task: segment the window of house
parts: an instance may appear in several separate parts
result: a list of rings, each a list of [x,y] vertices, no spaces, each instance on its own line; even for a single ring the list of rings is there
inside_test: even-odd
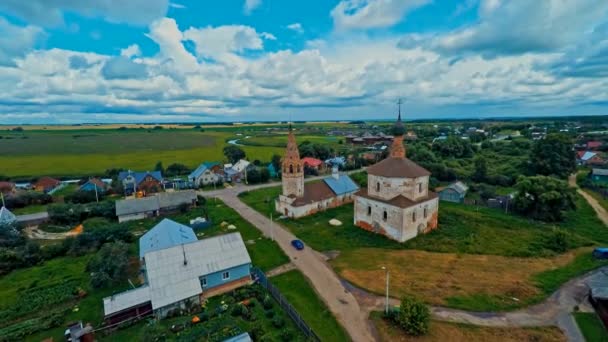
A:
[[[367,215],[370,216],[372,212],[372,207],[370,206],[368,206],[367,211]]]
[[[418,186],[418,190],[420,194],[422,191],[422,183],[419,183]]]
[[[376,191],[379,192],[380,190],[380,184],[381,183],[377,182],[376,187]]]
[[[423,213],[423,217],[426,218],[427,218],[428,210],[425,206]]]
[[[225,271],[227,272],[223,272],[222,275],[222,279],[225,280],[230,279],[230,275],[229,271]]]
[[[207,285],[207,279],[208,278],[205,277],[201,278],[201,283],[202,287],[206,287]]]
[[[416,212],[414,212],[416,211],[412,212],[412,221],[415,222],[416,220]]]
[[[388,217],[388,214],[386,210],[383,212],[383,220],[386,221],[387,221]]]

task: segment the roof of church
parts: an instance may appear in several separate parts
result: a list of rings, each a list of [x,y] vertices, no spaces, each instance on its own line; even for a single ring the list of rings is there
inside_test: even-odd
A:
[[[330,187],[323,181],[318,181],[314,182],[304,183],[304,195],[295,199],[293,203],[294,206],[300,206],[328,199],[336,196]]]
[[[294,161],[300,161],[300,158],[298,146],[295,137],[290,127],[289,135],[288,133],[288,138],[285,155],[283,161],[285,161],[289,160],[293,162]]]
[[[402,195],[399,195],[393,198],[388,200],[384,199],[374,196],[370,196],[368,193],[367,188],[361,188],[355,195],[359,196],[384,203],[401,208],[407,208],[418,204],[438,197],[437,193],[429,191],[427,196],[415,201],[408,198]]]
[[[425,176],[429,176],[431,174],[429,171],[407,158],[401,158],[389,157],[367,168],[368,174],[373,175],[394,178],[413,178]]]

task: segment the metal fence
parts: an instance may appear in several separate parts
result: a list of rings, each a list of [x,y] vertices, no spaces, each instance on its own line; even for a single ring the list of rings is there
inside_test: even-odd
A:
[[[252,272],[259,282],[270,294],[279,304],[281,307],[290,317],[302,332],[307,336],[310,341],[322,341],[316,334],[306,323],[296,310],[287,300],[274,285],[271,284],[265,274],[260,270],[256,268],[252,268]]]

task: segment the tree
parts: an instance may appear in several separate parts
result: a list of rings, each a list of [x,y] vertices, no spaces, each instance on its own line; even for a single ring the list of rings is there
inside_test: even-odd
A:
[[[158,161],[155,166],[154,170],[157,171],[159,171],[164,174],[165,171],[163,165],[161,161]]]
[[[273,166],[276,172],[279,173],[281,169],[281,156],[277,154],[273,154],[273,155],[271,158],[271,163]]]
[[[423,303],[415,298],[406,296],[401,301],[400,310],[394,317],[395,320],[407,334],[415,336],[423,335],[427,333],[429,328],[430,314],[429,308]]]
[[[549,134],[543,139],[537,141],[532,148],[530,163],[530,170],[533,174],[540,175],[554,175],[560,178],[567,178],[576,168],[575,154],[573,150],[573,145],[568,136],[561,134]]]
[[[546,221],[562,221],[568,211],[575,209],[574,194],[574,189],[570,188],[566,181],[546,176],[534,176],[532,177],[520,177],[515,185],[517,192],[513,202],[513,209],[520,214],[536,219]]]
[[[223,152],[224,156],[231,162],[229,163],[235,163],[239,161],[240,159],[244,159],[246,156],[245,152],[239,147],[234,145],[231,145],[224,147]]]
[[[247,182],[250,184],[257,184],[261,182],[261,174],[257,167],[252,167],[254,168],[248,168],[247,171]]]
[[[165,171],[166,176],[172,177],[175,176],[187,174],[191,171],[186,165],[178,163],[173,163],[168,166]]]
[[[91,273],[91,285],[95,288],[99,288],[118,283],[126,279],[128,272],[128,245],[122,242],[104,244],[87,265],[87,271]]]
[[[481,156],[479,156],[475,158],[474,163],[474,171],[472,177],[473,180],[477,182],[482,182],[486,180],[487,176],[487,162],[485,158]]]

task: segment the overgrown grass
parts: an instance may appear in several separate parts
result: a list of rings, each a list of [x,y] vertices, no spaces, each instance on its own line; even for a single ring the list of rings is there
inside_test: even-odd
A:
[[[350,341],[349,337],[323,302],[318,297],[306,278],[299,272],[299,271],[295,270],[271,278],[271,283],[275,285],[304,319],[307,323],[323,341]]]
[[[589,313],[577,312],[573,314],[575,319],[586,341],[591,342],[608,342],[608,333],[605,327],[601,321],[595,313]]]

